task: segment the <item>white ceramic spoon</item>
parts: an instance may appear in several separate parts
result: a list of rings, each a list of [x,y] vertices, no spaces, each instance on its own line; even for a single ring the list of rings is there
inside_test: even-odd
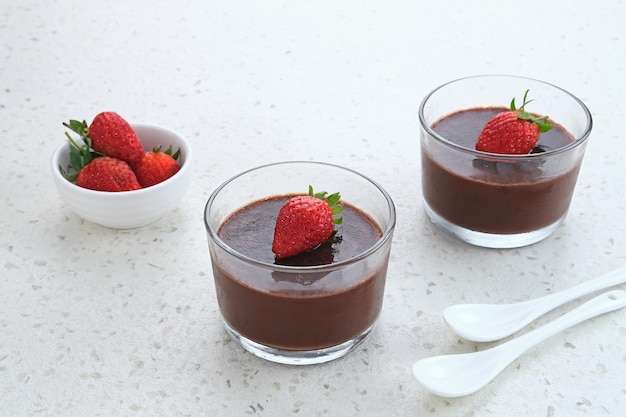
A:
[[[614,290],[596,297],[566,314],[547,324],[531,331],[519,337],[487,350],[462,354],[455,354],[432,357],[417,361],[413,367],[414,376],[428,391],[443,397],[458,397],[472,394],[486,385],[514,360],[529,349],[545,339],[558,333],[571,326],[598,315],[626,307],[626,291]]]
[[[568,289],[538,298],[513,304],[458,304],[447,307],[443,312],[444,319],[450,328],[458,335],[465,339],[478,342],[485,342],[498,340],[513,334],[544,314],[565,303],[588,294],[620,284],[626,283],[626,266],[598,278],[588,281]]]

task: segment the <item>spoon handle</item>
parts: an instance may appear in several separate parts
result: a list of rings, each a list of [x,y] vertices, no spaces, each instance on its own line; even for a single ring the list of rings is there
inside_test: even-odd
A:
[[[605,289],[619,284],[626,283],[626,266],[624,266],[599,277],[582,283],[570,288],[542,297],[545,300],[550,300],[549,306],[546,304],[542,309],[544,313],[564,303],[599,290]]]
[[[621,290],[613,290],[600,295],[581,305],[560,317],[515,339],[498,346],[492,349],[510,349],[510,355],[511,361],[519,356],[532,347],[550,337],[572,326],[596,316],[626,307],[626,292]],[[510,363],[510,361],[500,369],[500,371]]]
[[[532,307],[525,320],[519,324],[518,328],[512,329],[512,331],[516,331],[548,312],[561,305],[590,293],[615,286],[626,282],[626,266],[612,271],[597,278],[582,283],[577,285],[539,298],[521,302],[520,305],[527,304]]]

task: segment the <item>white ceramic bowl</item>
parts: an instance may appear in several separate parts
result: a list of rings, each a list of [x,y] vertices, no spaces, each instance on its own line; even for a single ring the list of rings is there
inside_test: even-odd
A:
[[[69,164],[69,144],[67,140],[57,148],[51,159],[51,168],[56,187],[61,197],[70,209],[84,219],[110,228],[123,229],[137,228],[154,222],[176,207],[187,192],[191,179],[192,152],[189,143],[179,135],[167,129],[152,125],[131,123],[133,128],[142,142],[146,150],[151,150],[156,146],[161,144],[164,150],[171,145],[175,151],[179,147],[181,153],[178,160],[182,167],[174,176],[163,182],[150,187],[138,190],[122,192],[110,192],[96,191],[80,187],[69,181],[62,175],[60,167],[67,168]]]

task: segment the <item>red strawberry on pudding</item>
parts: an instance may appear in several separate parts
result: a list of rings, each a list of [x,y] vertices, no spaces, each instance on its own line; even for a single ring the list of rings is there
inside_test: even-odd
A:
[[[272,246],[272,250],[278,259],[287,258],[307,251],[316,248],[330,238],[334,230],[334,224],[340,224],[343,219],[339,216],[344,206],[338,202],[341,197],[338,192],[328,196],[326,192],[314,194],[312,187],[309,187],[309,194],[290,198],[281,209],[277,217]]]
[[[498,113],[489,120],[479,135],[476,145],[478,151],[502,154],[528,154],[533,150],[540,137],[540,134],[548,131],[555,126],[547,122],[547,116],[538,116],[525,111],[525,106],[533,100],[528,101],[527,97],[530,90],[526,90],[521,108],[517,109],[515,103],[515,98],[512,99],[509,110]]]

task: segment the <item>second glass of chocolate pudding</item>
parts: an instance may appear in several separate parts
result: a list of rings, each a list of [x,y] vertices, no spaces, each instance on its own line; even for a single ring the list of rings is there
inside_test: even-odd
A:
[[[260,357],[274,362],[297,365],[322,363],[341,357],[352,350],[370,334],[381,311],[395,220],[395,207],[388,193],[372,180],[352,170],[334,165],[316,162],[285,162],[262,166],[246,171],[225,182],[212,193],[206,205],[204,215],[218,304],[227,330],[245,349]],[[343,220],[329,240],[313,250],[277,261],[272,251],[274,228],[279,210],[290,196],[307,193],[310,184],[315,192],[341,193]]]
[[[521,77],[502,75],[485,75],[459,79],[440,86],[425,97],[420,106],[422,186],[425,209],[431,220],[445,231],[466,242],[479,246],[494,248],[512,248],[532,244],[549,236],[565,218],[569,208],[592,124],[591,114],[583,102],[563,89],[542,81]],[[547,116],[555,127],[541,135],[535,149],[530,154],[516,155],[487,153],[475,150],[476,141],[487,121],[498,112],[507,110],[512,98],[520,108],[526,89],[532,101],[524,107],[527,112]]]

